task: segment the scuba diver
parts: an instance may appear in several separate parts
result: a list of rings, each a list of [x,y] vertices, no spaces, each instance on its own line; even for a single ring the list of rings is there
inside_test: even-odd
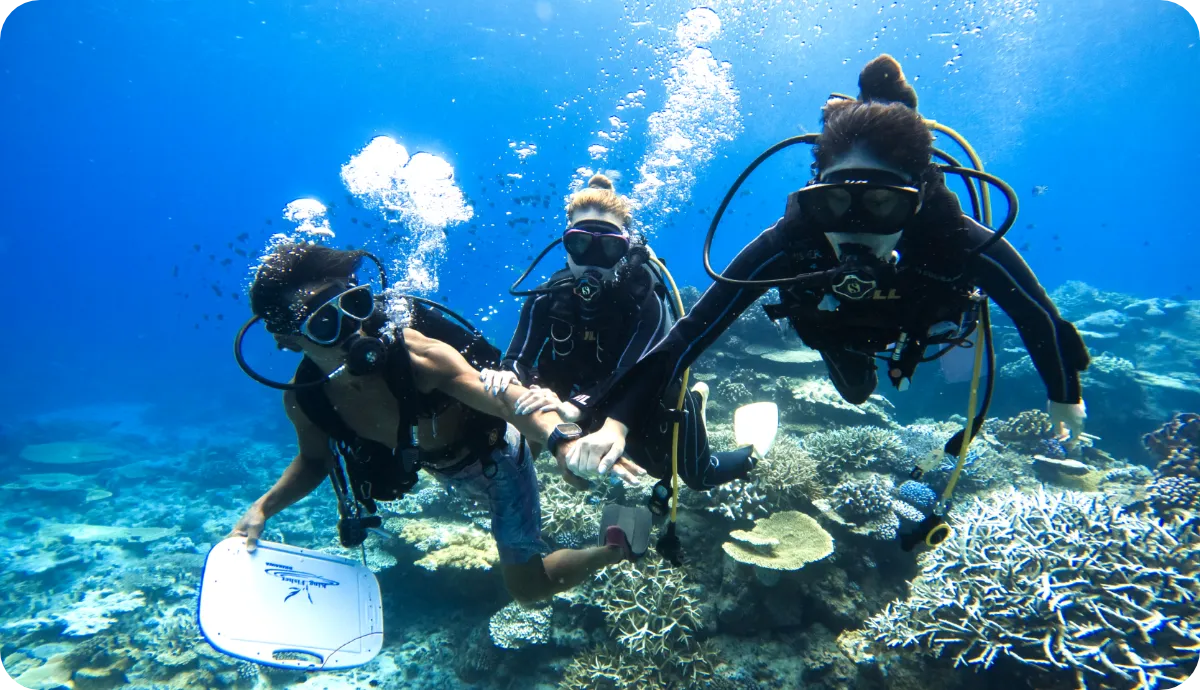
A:
[[[526,297],[516,331],[498,370],[486,370],[480,375],[487,390],[497,394],[516,381],[530,388],[517,402],[517,414],[556,411],[565,420],[596,429],[603,420],[591,418],[591,406],[611,385],[666,336],[677,317],[663,278],[665,270],[639,233],[629,231],[632,217],[628,200],[616,193],[609,178],[598,174],[570,198],[566,209],[568,224],[563,236],[538,257],[539,262],[559,241],[567,251],[567,265],[534,290],[512,292]],[[678,451],[678,477],[693,490],[704,491],[747,475],[774,439],[776,426],[760,423],[757,435],[747,433],[745,427],[754,424],[749,414],[740,414],[739,438],[749,443],[736,451],[710,452],[705,422],[708,387],[699,382],[684,397]],[[623,450],[632,461],[660,480],[651,493],[649,510],[664,516],[672,493],[672,409],[684,384],[680,376],[673,376],[668,390],[643,412],[649,420]],[[533,271],[533,265],[517,283]]]
[[[871,61],[860,74],[858,99],[834,96],[823,108],[821,134],[795,137],[766,150],[739,178],[715,216],[705,243],[705,267],[717,281],[659,345],[625,374],[596,407],[613,421],[579,443],[567,466],[585,478],[605,474],[664,387],[711,345],[741,313],[773,286],[779,289],[780,303],[766,308],[772,320],[786,319],[806,345],[820,352],[839,394],[854,405],[865,402],[877,386],[876,358],[883,359],[886,375],[899,390],[907,389],[916,366],[958,346],[976,346],[976,365],[967,425],[945,450],[960,454],[960,464],[941,500],[944,506],[984,415],[975,413],[975,397],[985,348],[990,365],[983,405],[985,412],[995,369],[986,302],[990,297],[1012,319],[1046,387],[1051,420],[1075,442],[1082,436],[1085,411],[1079,375],[1089,364],[1088,350],[1074,326],[1062,317],[1021,256],[1002,236],[1016,219],[1016,198],[1008,184],[983,172],[974,151],[952,129],[926,120],[917,111],[917,96],[894,59],[885,54]],[[721,215],[738,188],[758,164],[782,148],[799,143],[815,143],[812,181],[789,196],[783,217],[744,247],[721,275],[712,270],[707,255]],[[1009,198],[1008,218],[995,233],[965,213],[944,178],[951,173],[964,177],[975,215],[990,221],[990,203],[983,214],[972,180],[988,180]],[[976,168],[964,168],[934,145],[930,129],[949,134],[969,153]],[[978,325],[984,336],[971,343],[966,339]],[[951,163],[948,167],[934,164],[933,156]]]
[[[536,601],[573,587],[604,566],[632,557],[627,536],[611,529],[604,546],[549,552],[542,539],[538,487],[527,437],[564,459],[583,431],[552,412],[516,415],[513,405],[526,389],[514,386],[502,398],[488,394],[479,383],[476,366],[498,362],[499,352],[458,315],[425,299],[409,297],[410,327],[392,327],[370,285],[358,282],[355,273],[364,258],[380,263],[368,252],[337,250],[310,243],[280,243],[263,259],[249,292],[254,317],[240,330],[234,351],[239,364],[256,381],[284,391],[284,409],[296,430],[299,451],[277,482],[245,512],[232,531],[254,549],[267,519],[314,491],[329,474],[339,502],[339,537],[346,548],[361,546],[370,531],[381,528],[375,501],[397,500],[415,485],[420,468],[489,505],[504,583],[515,599],[522,602]],[[248,367],[241,349],[246,330],[261,319],[279,347],[305,355],[290,383],[272,381]],[[633,465],[621,464],[616,472],[631,482],[643,474]],[[384,290],[387,277],[379,264]]]

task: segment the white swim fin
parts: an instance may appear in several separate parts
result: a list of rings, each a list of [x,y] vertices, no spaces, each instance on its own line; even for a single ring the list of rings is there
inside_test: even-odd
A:
[[[753,446],[756,456],[760,459],[765,458],[773,446],[779,428],[779,407],[773,402],[760,402],[745,405],[734,411],[734,429],[735,443],[737,447]]]

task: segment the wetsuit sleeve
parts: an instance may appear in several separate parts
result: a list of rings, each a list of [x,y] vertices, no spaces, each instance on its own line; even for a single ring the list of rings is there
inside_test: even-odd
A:
[[[666,337],[613,385],[598,406],[600,413],[632,427],[636,427],[635,421],[654,417],[653,412],[668,386],[689,366],[751,305],[765,292],[765,288],[745,288],[714,282],[685,317],[676,322]],[[742,280],[786,277],[788,263],[776,230],[773,226],[762,233],[741,251],[724,271],[725,277]]]
[[[535,365],[549,335],[550,324],[546,316],[546,310],[549,303],[548,295],[536,295],[526,299],[522,309],[517,328],[501,363],[501,368],[512,371],[516,374],[523,385],[529,385],[536,382],[539,376]]]
[[[1001,239],[982,254],[973,258],[972,272],[977,283],[1013,321],[1034,364],[1046,386],[1049,400],[1060,403],[1075,404],[1082,400],[1080,373],[1087,368],[1090,359],[1086,346],[1072,323],[1063,318],[1027,264],[1011,244]],[[971,241],[975,246],[993,233],[969,218],[966,221]]]
[[[572,398],[571,402],[581,409],[588,409],[602,393],[610,388],[644,356],[667,335],[671,327],[666,296],[650,289],[639,310],[637,324],[612,374],[606,379],[587,390]]]

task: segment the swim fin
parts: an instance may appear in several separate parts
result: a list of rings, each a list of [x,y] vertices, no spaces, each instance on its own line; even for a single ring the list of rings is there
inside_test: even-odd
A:
[[[735,447],[753,446],[757,458],[764,459],[773,446],[779,428],[779,407],[773,402],[760,402],[746,405],[737,409],[734,414]]]
[[[604,507],[600,526],[598,544],[605,545],[620,544],[627,549],[627,557],[631,560],[635,560],[645,554],[649,546],[653,517],[649,509],[643,506],[629,507],[618,504],[609,504]],[[619,541],[623,534],[625,544]]]

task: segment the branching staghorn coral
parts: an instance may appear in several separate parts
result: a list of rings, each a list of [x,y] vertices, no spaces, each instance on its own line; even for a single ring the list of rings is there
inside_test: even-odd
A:
[[[867,469],[884,470],[893,468],[905,455],[905,448],[899,437],[889,430],[871,426],[859,426],[812,433],[804,438],[802,446],[805,451],[816,460],[821,471],[827,475],[837,477],[851,471]]]
[[[687,580],[682,570],[671,567],[661,559],[649,555],[636,563],[626,562],[607,569],[592,584],[593,602],[601,607],[615,641],[603,644],[579,655],[568,668],[560,688],[574,690],[636,690],[662,688],[701,687],[712,675],[718,659],[715,647],[694,638],[701,621],[699,586]]]
[[[1176,516],[1165,522],[1107,505],[1100,496],[1072,492],[1056,493],[1040,488],[1028,494],[1008,488],[972,502],[950,514],[955,533],[942,547],[921,555],[922,574],[913,582],[908,600],[894,602],[866,623],[874,638],[890,647],[915,647],[937,654],[954,654],[955,664],[989,667],[1001,656],[1042,669],[1073,673],[1078,688],[1121,687],[1151,689],[1187,679],[1200,651],[1200,625],[1196,603],[1200,596],[1200,540],[1195,519]]]
[[[567,484],[558,471],[538,473],[541,490],[542,531],[545,536],[553,539],[562,546],[576,548],[586,543],[593,543],[598,533],[602,509],[608,486],[604,481],[595,483],[601,487],[599,491],[576,489]]]

